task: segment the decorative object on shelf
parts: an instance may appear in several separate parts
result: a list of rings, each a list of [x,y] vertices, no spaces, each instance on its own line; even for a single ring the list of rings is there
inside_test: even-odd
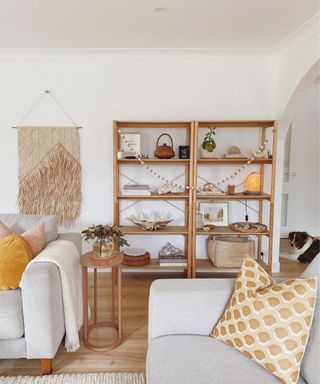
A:
[[[139,133],[135,133],[131,132],[133,133],[123,133],[120,137],[120,148],[123,153],[123,157],[126,158],[131,157],[129,156],[134,156],[133,158],[135,158],[135,153],[136,154],[140,155],[141,149],[141,134]]]
[[[183,249],[174,246],[169,242],[168,242],[160,249],[159,254],[159,258],[160,266],[174,267],[175,266],[187,266],[187,259],[184,253]]]
[[[249,232],[252,233],[262,233],[267,232],[268,229],[266,225],[260,223],[254,222],[236,222],[231,224],[230,223],[230,228],[235,231],[245,233]]]
[[[141,159],[148,159],[149,157],[150,156],[146,153],[142,153],[140,156]]]
[[[182,146],[179,146],[179,159],[189,159],[190,157],[190,147],[186,145]]]
[[[228,195],[235,195],[235,186],[234,184],[232,185],[229,184],[228,187]]]
[[[210,224],[212,225],[206,224],[208,225],[204,225],[202,229],[205,231],[215,230],[213,229],[215,229],[215,225]]]
[[[203,187],[198,189],[199,194],[207,194],[224,195],[225,193],[224,191],[219,188],[218,188],[212,183],[208,182],[203,185]]]
[[[167,226],[171,221],[172,223],[173,219],[170,213],[164,214],[166,213],[161,213],[153,211],[151,214],[142,213],[137,217],[133,215],[132,215],[127,219],[146,230],[158,230]]]
[[[216,142],[214,137],[215,135],[215,127],[208,127],[208,131],[209,130],[205,135],[203,141],[201,145],[201,157],[204,158],[214,158],[214,152],[216,148]]]
[[[261,194],[260,188],[261,184],[261,179],[260,174],[259,174],[255,172],[251,172],[247,177],[245,183],[245,189],[244,194],[247,195],[257,195]]]
[[[262,149],[264,150],[256,149],[252,149],[251,154],[252,152],[252,156],[256,159],[260,159],[267,158],[268,156],[268,149],[266,148]]]
[[[255,252],[255,245],[253,240],[246,236],[210,236],[207,240],[207,253],[209,258],[213,264],[217,267],[221,267],[230,268],[230,267],[239,268],[247,255],[253,257]]]
[[[123,261],[122,264],[129,266],[139,266],[148,265],[150,262],[150,253],[146,250],[143,248],[127,247],[129,248],[126,248],[122,251],[124,255]]]
[[[228,203],[226,202],[200,202],[199,205],[199,210],[201,214],[202,212],[204,219],[204,225],[228,226]]]
[[[97,225],[93,225],[89,227],[81,232],[85,241],[94,240],[92,257],[97,258],[107,258],[112,257],[114,246],[114,242],[117,241],[120,246],[129,246],[128,242],[124,239],[123,235],[117,226],[104,225],[101,224]]]
[[[202,229],[204,225],[204,220],[203,213],[197,212],[196,215],[196,229]]]
[[[156,193],[160,194],[160,195],[164,194],[173,193],[183,193],[184,191],[183,187],[181,185],[177,185],[173,183],[167,183],[157,188]]]
[[[151,190],[149,185],[145,184],[126,184],[123,186],[122,193],[124,195],[133,196],[137,195],[150,196],[151,194]]]
[[[227,152],[227,153],[222,156],[222,158],[224,158],[228,159],[228,158],[232,159],[236,158],[245,159],[248,157],[242,154],[241,155],[241,151],[239,147],[235,146],[230,146]]]
[[[165,133],[159,136],[157,140],[156,147],[154,154],[155,157],[161,159],[169,159],[174,157],[175,155],[175,153],[173,149],[173,142],[172,138],[169,134]],[[159,145],[159,141],[162,136],[167,136],[169,137],[171,142],[171,146],[165,143],[161,145]]]

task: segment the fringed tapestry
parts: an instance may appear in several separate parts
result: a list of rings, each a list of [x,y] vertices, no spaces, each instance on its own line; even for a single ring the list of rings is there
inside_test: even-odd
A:
[[[77,127],[19,127],[18,132],[19,154],[19,189],[18,204],[20,213],[45,215],[53,214],[59,216],[61,225],[69,226],[80,216],[81,201],[81,177],[80,154],[80,144],[79,135]]]

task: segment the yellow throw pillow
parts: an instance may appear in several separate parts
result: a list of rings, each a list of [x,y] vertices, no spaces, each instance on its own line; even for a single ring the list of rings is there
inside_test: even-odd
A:
[[[224,314],[212,332],[212,336],[232,346],[276,376],[284,384],[293,384],[298,381],[301,361],[307,344],[315,307],[317,279],[313,277],[304,279],[291,279],[275,285],[272,279],[261,266],[250,257],[246,257],[237,278],[234,292]]]
[[[10,289],[14,289],[18,287],[21,280],[22,275],[27,265],[32,258],[32,252],[30,247],[26,240],[20,236],[12,235],[0,239],[0,290]]]

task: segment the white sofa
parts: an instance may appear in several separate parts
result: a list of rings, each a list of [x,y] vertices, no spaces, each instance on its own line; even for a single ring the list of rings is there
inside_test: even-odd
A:
[[[52,368],[51,361],[54,357],[65,333],[64,320],[60,274],[57,266],[52,263],[34,263],[22,275],[23,289],[5,290],[0,292],[0,359],[26,358],[31,359],[40,359],[43,373],[51,373]],[[58,219],[54,216],[20,215],[16,214],[0,214],[0,219],[4,224],[18,233],[22,233],[39,222],[44,222],[47,244],[57,239],[71,240],[77,247],[81,256],[82,241],[80,233],[72,233],[58,234]]]
[[[157,280],[151,285],[149,304],[149,343],[147,357],[147,384],[279,384],[279,380],[263,368],[230,346],[209,336],[209,334],[222,315],[234,289],[234,279],[207,279],[173,280]],[[298,384],[320,384],[320,326],[319,315],[320,255],[308,267],[303,276],[318,276],[318,298],[309,342],[301,367],[301,372]]]

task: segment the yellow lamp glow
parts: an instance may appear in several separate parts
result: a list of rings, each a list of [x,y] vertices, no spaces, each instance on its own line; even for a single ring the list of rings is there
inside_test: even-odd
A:
[[[245,189],[246,189],[244,193],[247,194],[258,194],[260,193],[260,189],[261,181],[260,174],[256,173],[257,172],[253,172],[247,176],[245,183]]]

